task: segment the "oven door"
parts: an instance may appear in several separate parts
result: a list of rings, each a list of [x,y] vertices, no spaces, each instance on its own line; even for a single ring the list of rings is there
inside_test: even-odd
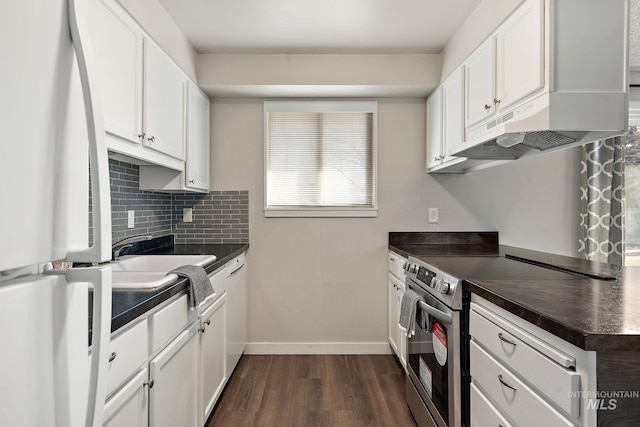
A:
[[[416,320],[415,335],[408,339],[408,347],[407,366],[409,376],[437,427],[446,427],[461,426],[461,408],[460,391],[461,381],[460,358],[460,313],[451,309],[437,300],[411,280],[406,280],[409,287],[422,296],[416,311]]]

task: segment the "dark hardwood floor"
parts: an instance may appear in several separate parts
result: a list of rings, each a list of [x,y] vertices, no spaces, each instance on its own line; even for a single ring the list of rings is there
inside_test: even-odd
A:
[[[336,427],[359,426],[416,426],[405,401],[404,393],[404,372],[392,355],[243,355],[209,420],[208,427],[233,427],[256,426],[272,427],[289,426],[293,427],[326,426]]]

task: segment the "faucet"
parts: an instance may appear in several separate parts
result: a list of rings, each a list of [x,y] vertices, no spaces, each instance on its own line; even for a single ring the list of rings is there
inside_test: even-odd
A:
[[[129,247],[133,247],[133,243],[152,239],[152,235],[137,235],[122,239],[113,244],[112,245],[112,260],[117,261],[119,257],[122,250]]]

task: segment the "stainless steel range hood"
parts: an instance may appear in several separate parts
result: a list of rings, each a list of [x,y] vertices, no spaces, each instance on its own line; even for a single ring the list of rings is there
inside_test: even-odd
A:
[[[471,159],[498,160],[516,159],[522,156],[538,152],[549,151],[572,147],[626,133],[628,117],[628,101],[626,93],[550,93],[546,92],[525,103],[500,113],[494,118],[466,132],[468,141],[455,149],[450,155]]]

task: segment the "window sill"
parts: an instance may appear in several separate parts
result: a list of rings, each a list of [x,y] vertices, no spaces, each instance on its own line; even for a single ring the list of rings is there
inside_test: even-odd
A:
[[[377,217],[378,209],[376,208],[316,208],[300,209],[294,208],[290,209],[264,208],[264,216],[268,218],[273,217],[315,217],[319,218],[334,217],[355,217],[372,218]]]

